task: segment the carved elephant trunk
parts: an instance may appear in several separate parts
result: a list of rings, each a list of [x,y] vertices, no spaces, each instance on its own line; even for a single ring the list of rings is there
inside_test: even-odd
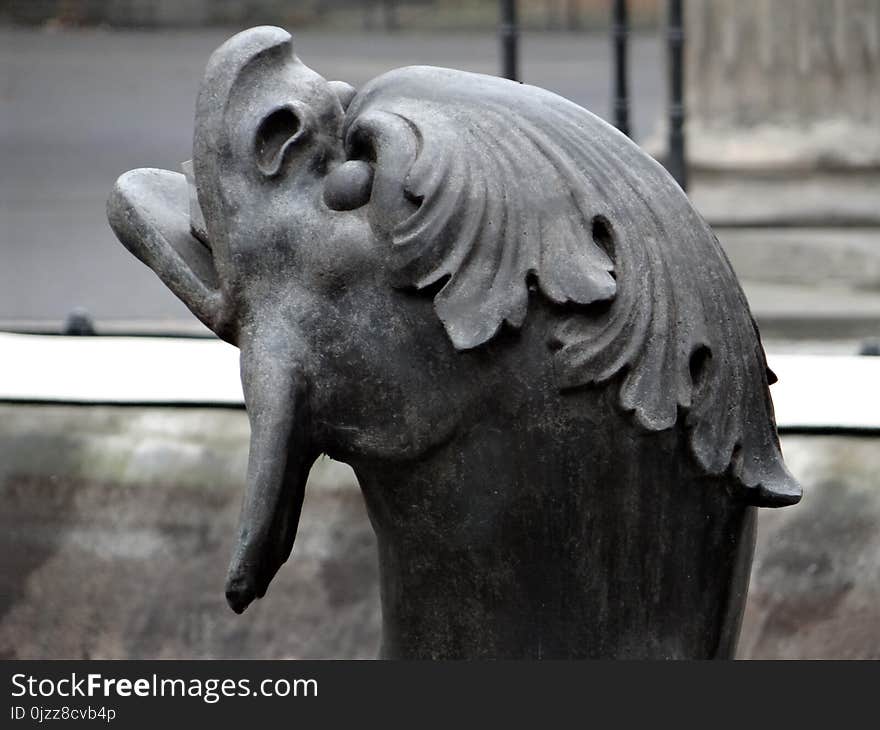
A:
[[[123,244],[156,272],[205,324],[241,350],[241,372],[252,437],[241,525],[227,584],[227,599],[237,613],[262,595],[293,547],[309,467],[322,452],[347,463],[356,471],[378,540],[383,614],[383,657],[438,658],[725,657],[734,651],[748,583],[757,507],[794,504],[801,492],[782,461],[768,387],[772,379],[746,300],[713,233],[667,173],[631,141],[585,110],[543,89],[449,69],[413,66],[382,75],[357,91],[342,82],[328,82],[298,60],[287,32],[264,26],[234,36],[211,57],[196,106],[193,160],[183,174],[137,170],[120,177],[107,205],[110,223]]]

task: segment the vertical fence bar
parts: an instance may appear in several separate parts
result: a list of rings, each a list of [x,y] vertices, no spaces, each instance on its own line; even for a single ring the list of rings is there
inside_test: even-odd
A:
[[[630,135],[628,75],[628,38],[629,34],[627,0],[614,0],[613,5],[612,30],[612,39],[614,60],[613,83],[613,116],[615,125],[623,134]]]
[[[399,30],[399,23],[397,11],[397,0],[384,0],[382,4],[384,29],[388,31],[395,31]]]
[[[668,0],[668,17],[667,22],[669,65],[669,127],[667,168],[682,188],[686,190],[687,180],[684,127],[685,113],[684,84],[684,51],[683,0]]]
[[[502,66],[502,76],[512,80],[519,80],[518,38],[519,34],[517,15],[517,0],[501,0],[500,14],[501,18],[499,32],[501,44]]]

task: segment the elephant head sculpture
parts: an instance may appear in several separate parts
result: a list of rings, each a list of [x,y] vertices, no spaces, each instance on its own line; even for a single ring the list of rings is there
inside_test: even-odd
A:
[[[264,26],[238,34],[213,53],[197,98],[192,163],[180,174],[152,169],[131,171],[118,179],[108,202],[109,221],[121,242],[153,270],[202,322],[241,351],[241,375],[252,434],[241,526],[225,592],[237,613],[263,594],[292,549],[310,465],[322,453],[353,465],[378,539],[383,611],[383,657],[728,657],[735,647],[751,565],[756,507],[795,504],[801,492],[781,458],[760,337],[733,272],[713,234],[669,175],[627,138],[585,110],[545,90],[487,76],[431,67],[404,68],[382,75],[357,91],[343,82],[328,82],[298,60],[286,31]]]

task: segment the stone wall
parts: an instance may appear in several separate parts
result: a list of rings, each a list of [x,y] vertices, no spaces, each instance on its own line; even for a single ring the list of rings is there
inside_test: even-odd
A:
[[[235,616],[226,605],[223,588],[241,498],[248,448],[248,424],[243,410],[35,406],[0,406],[0,658],[370,658],[376,656],[379,638],[379,602],[374,540],[353,475],[348,468],[324,458],[313,470],[293,559],[274,580],[267,599],[252,605],[244,616]]]
[[[0,420],[0,658],[368,658],[376,656],[381,635],[375,542],[353,474],[343,465],[322,458],[313,469],[292,559],[279,573],[265,598],[237,617],[226,606],[223,594],[224,573],[232,546],[247,457],[248,425],[242,410],[1,405]],[[790,436],[782,440],[788,463],[806,487],[803,503],[790,509],[762,511],[749,601],[739,651],[747,658],[880,658],[880,438]]]

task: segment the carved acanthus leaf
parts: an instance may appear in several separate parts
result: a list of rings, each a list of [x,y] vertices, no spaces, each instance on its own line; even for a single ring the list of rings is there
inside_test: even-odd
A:
[[[400,284],[418,289],[443,284],[434,299],[435,309],[457,349],[475,348],[493,337],[504,322],[518,328],[527,316],[529,281],[533,276],[542,295],[561,306],[555,357],[559,387],[565,389],[607,384],[618,389],[618,404],[648,431],[665,430],[683,421],[696,462],[707,474],[720,475],[730,469],[754,504],[777,505],[795,501],[800,489],[782,464],[768,387],[766,363],[758,334],[739,284],[715,236],[665,170],[628,139],[590,113],[550,92],[490,77],[447,70],[415,67],[394,71],[371,82],[356,96],[347,112],[344,131],[349,154],[374,160],[375,178],[370,217],[378,236],[387,242]],[[604,301],[602,308],[580,306]]]

